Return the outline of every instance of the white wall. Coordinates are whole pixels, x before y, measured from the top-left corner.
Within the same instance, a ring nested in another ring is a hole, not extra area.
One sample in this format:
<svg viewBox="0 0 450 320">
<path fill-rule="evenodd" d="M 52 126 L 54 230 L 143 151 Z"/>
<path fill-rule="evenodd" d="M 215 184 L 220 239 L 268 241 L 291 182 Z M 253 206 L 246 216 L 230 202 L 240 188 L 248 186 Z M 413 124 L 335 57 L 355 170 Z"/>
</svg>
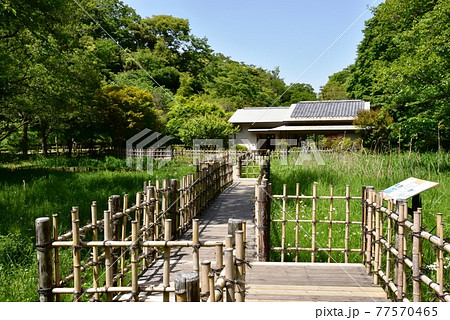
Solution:
<svg viewBox="0 0 450 320">
<path fill-rule="evenodd" d="M 247 150 L 256 150 L 257 142 L 257 137 L 256 133 L 249 132 L 248 130 L 250 126 L 251 125 L 245 124 L 241 125 L 240 124 L 241 131 L 236 135 L 236 139 L 235 144 L 244 145 L 249 149 Z"/>
</svg>

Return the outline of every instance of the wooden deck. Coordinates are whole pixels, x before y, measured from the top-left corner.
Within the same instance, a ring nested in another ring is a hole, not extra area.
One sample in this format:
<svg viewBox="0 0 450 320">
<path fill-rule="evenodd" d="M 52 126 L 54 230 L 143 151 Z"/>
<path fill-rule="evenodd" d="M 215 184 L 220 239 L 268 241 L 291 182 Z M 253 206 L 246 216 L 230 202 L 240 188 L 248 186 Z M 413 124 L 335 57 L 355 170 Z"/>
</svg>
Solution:
<svg viewBox="0 0 450 320">
<path fill-rule="evenodd" d="M 252 268 L 247 269 L 246 281 L 248 289 L 246 301 L 272 301 L 279 302 L 283 301 L 336 302 L 365 302 L 382 301 L 387 302 L 386 295 L 382 288 L 373 284 L 372 278 L 366 274 L 363 264 L 294 263 L 260 262 L 256 262 L 252 264 Z"/>
<path fill-rule="evenodd" d="M 255 179 L 238 179 L 224 192 L 215 201 L 202 216 L 199 222 L 200 240 L 217 241 L 223 241 L 228 233 L 228 219 L 233 218 L 245 220 L 247 224 L 247 233 L 246 260 L 252 261 L 252 268 L 247 268 L 246 285 L 248 289 L 247 301 L 343 301 L 348 302 L 359 301 L 387 301 L 385 293 L 381 288 L 372 284 L 372 278 L 366 274 L 363 265 L 357 264 L 289 263 L 264 263 L 256 262 L 255 226 L 253 220 L 254 206 L 253 202 Z M 171 287 L 177 272 L 193 272 L 192 248 L 171 249 L 171 272 L 170 277 Z M 163 261 L 159 259 L 139 277 L 139 285 L 162 285 Z M 199 251 L 200 261 L 207 260 L 211 261 L 214 268 L 215 256 L 215 248 L 201 248 Z M 140 293 L 139 301 L 162 301 L 162 294 L 146 294 Z M 191 232 L 187 232 L 181 240 L 192 240 Z M 118 300 L 129 300 L 129 295 L 122 295 Z M 174 301 L 174 295 L 170 294 L 170 301 Z"/>
</svg>

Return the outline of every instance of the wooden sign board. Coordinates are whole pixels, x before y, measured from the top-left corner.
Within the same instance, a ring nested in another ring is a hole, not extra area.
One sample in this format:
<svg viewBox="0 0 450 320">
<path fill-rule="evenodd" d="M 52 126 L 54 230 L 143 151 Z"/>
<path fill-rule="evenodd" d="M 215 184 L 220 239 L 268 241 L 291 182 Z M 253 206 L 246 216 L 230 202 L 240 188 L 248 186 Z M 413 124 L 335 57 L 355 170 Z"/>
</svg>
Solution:
<svg viewBox="0 0 450 320">
<path fill-rule="evenodd" d="M 423 180 L 412 177 L 406 179 L 388 188 L 383 191 L 383 196 L 386 201 L 391 199 L 395 201 L 398 199 L 407 199 L 416 195 L 424 191 L 432 188 L 440 184 L 439 183 Z"/>
</svg>

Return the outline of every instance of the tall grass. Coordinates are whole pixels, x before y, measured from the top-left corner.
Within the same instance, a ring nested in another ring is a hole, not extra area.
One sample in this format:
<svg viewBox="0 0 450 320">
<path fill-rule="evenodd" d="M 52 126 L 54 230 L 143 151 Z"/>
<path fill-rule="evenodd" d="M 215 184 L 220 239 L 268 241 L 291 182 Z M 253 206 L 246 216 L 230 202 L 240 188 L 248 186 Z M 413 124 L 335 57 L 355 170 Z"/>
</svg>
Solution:
<svg viewBox="0 0 450 320">
<path fill-rule="evenodd" d="M 142 189 L 143 182 L 150 180 L 179 178 L 193 172 L 194 168 L 188 161 L 174 161 L 167 163 L 159 169 L 155 169 L 152 175 L 144 172 L 118 170 L 114 171 L 107 170 L 92 172 L 69 172 L 38 168 L 42 166 L 47 167 L 50 161 L 60 160 L 50 160 L 41 162 L 38 160 L 32 163 L 33 168 L 11 169 L 14 165 L 10 163 L 0 168 L 0 301 L 37 301 L 37 274 L 35 262 L 34 239 L 34 222 L 36 218 L 58 213 L 61 232 L 71 229 L 70 214 L 72 206 L 80 206 L 80 221 L 85 224 L 90 218 L 90 205 L 93 200 L 97 201 L 99 213 L 107 209 L 108 197 L 114 194 L 122 195 L 128 192 L 130 199 L 134 199 L 136 192 Z M 102 162 L 96 162 L 100 168 L 112 167 L 112 163 L 124 164 L 124 160 L 107 159 Z M 86 159 L 75 164 L 83 166 L 90 160 Z"/>
<path fill-rule="evenodd" d="M 436 225 L 436 212 L 442 212 L 444 222 L 447 226 L 450 222 L 450 155 L 446 153 L 410 153 L 368 154 L 362 153 L 339 153 L 321 154 L 326 165 L 319 165 L 314 161 L 304 161 L 301 166 L 295 164 L 301 162 L 294 156 L 289 156 L 287 165 L 276 159 L 271 160 L 271 171 L 272 193 L 281 195 L 283 184 L 287 184 L 287 195 L 295 195 L 296 182 L 300 183 L 300 194 L 312 195 L 313 183 L 318 182 L 318 196 L 330 195 L 330 185 L 334 185 L 334 195 L 344 196 L 346 184 L 350 185 L 351 196 L 361 196 L 361 186 L 374 186 L 375 190 L 379 191 L 410 177 L 439 182 L 439 186 L 424 192 L 421 196 L 424 215 L 423 225 L 432 230 Z M 333 225 L 333 247 L 343 248 L 344 242 L 344 225 Z M 345 201 L 335 199 L 333 203 L 333 220 L 345 220 Z M 328 224 L 318 224 L 317 235 L 318 246 L 326 247 L 328 243 Z M 359 227 L 353 225 L 350 230 L 350 247 L 360 248 L 361 231 Z M 323 220 L 328 219 L 330 205 L 329 200 L 319 200 L 317 218 Z M 302 225 L 300 229 L 300 237 L 305 247 L 311 245 L 311 225 Z M 281 223 L 272 225 L 272 246 L 281 246 Z M 300 204 L 301 210 L 300 219 L 311 219 L 311 200 L 303 200 Z M 359 201 L 351 201 L 351 220 L 361 221 L 361 207 Z M 294 247 L 295 239 L 295 223 L 286 223 L 287 237 L 286 243 Z M 281 200 L 272 200 L 272 219 L 281 219 L 282 210 L 281 205 Z M 287 213 L 288 219 L 295 219 L 295 200 L 288 201 Z M 334 261 L 343 262 L 343 253 L 331 253 Z M 304 261 L 310 261 L 310 253 L 302 252 L 299 257 Z M 319 253 L 317 261 L 326 261 L 328 257 L 326 253 Z M 351 254 L 351 261 L 356 262 L 362 261 L 358 254 Z M 287 260 L 294 260 L 295 253 L 287 253 Z M 279 260 L 280 253 L 272 253 L 272 259 Z"/>
</svg>

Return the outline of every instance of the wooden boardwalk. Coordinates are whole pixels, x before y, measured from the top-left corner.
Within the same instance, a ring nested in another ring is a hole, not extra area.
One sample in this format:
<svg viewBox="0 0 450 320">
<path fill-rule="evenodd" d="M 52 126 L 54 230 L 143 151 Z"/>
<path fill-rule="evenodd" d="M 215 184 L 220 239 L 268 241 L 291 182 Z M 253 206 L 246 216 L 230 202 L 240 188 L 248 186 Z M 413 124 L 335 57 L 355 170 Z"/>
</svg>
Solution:
<svg viewBox="0 0 450 320">
<path fill-rule="evenodd" d="M 386 301 L 385 294 L 381 287 L 372 285 L 372 278 L 366 274 L 363 265 L 358 264 L 286 263 L 264 263 L 256 262 L 254 212 L 254 191 L 255 179 L 237 179 L 228 189 L 223 192 L 199 219 L 200 240 L 217 241 L 223 241 L 228 233 L 228 222 L 229 218 L 246 220 L 247 232 L 246 260 L 252 262 L 252 268 L 247 267 L 246 286 L 248 290 L 247 301 L 378 301 Z M 170 281 L 172 285 L 177 272 L 193 272 L 192 247 L 171 249 L 171 266 Z M 153 285 L 157 286 L 162 283 L 163 265 L 163 259 L 158 259 L 152 266 L 143 273 L 139 279 L 139 285 Z M 215 259 L 215 247 L 199 249 L 200 261 L 207 260 L 211 261 L 214 268 Z M 155 293 L 149 294 L 140 293 L 139 301 L 162 301 L 162 294 Z M 192 240 L 191 232 L 187 232 L 180 240 Z M 129 300 L 129 295 L 122 295 L 119 300 Z M 170 293 L 170 301 L 174 301 L 174 295 Z"/>
</svg>

